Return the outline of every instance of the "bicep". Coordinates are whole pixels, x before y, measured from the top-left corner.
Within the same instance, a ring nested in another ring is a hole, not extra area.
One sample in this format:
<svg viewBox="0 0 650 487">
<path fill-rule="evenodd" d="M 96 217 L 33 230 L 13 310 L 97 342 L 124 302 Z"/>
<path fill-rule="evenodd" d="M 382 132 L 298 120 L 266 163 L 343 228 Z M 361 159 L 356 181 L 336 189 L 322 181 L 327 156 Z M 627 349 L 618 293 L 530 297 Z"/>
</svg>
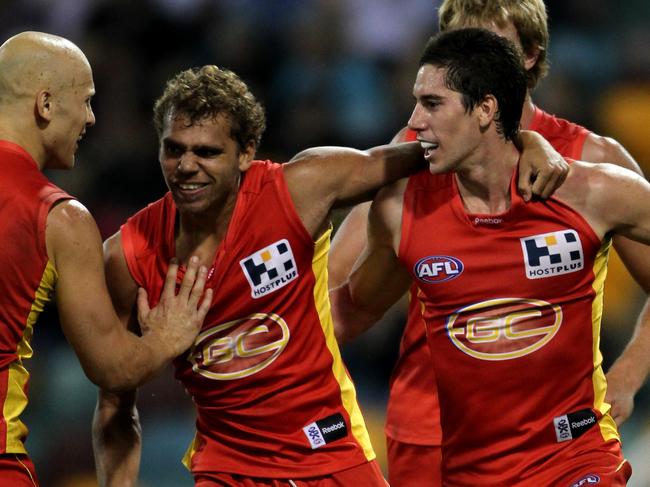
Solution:
<svg viewBox="0 0 650 487">
<path fill-rule="evenodd" d="M 639 165 L 627 150 L 618 142 L 612 138 L 600 136 L 592 133 L 586 139 L 584 143 L 581 160 L 597 163 L 610 163 L 625 168 L 643 176 L 643 172 Z"/>
<path fill-rule="evenodd" d="M 618 235 L 646 244 L 650 244 L 650 207 L 647 203 L 650 199 L 650 183 L 641 176 L 630 171 L 611 165 L 603 165 L 600 170 L 604 181 L 599 185 L 602 190 L 594 192 L 598 202 L 594 209 L 602 218 L 606 219 L 608 227 Z"/>
<path fill-rule="evenodd" d="M 408 289 L 411 279 L 410 275 L 402 265 L 397 256 L 396 250 L 399 246 L 399 234 L 401 226 L 401 199 L 389 190 L 384 190 L 378 196 L 376 200 L 372 205 L 368 217 L 368 227 L 367 244 L 361 256 L 357 261 L 350 277 L 350 291 L 353 301 L 366 310 L 378 313 L 382 313 L 398 300 Z"/>
<path fill-rule="evenodd" d="M 101 238 L 93 218 L 81 204 L 75 201 L 68 201 L 54 207 L 48 215 L 46 233 L 48 254 L 56 269 L 58 276 L 56 291 L 56 300 L 62 328 L 70 343 L 78 353 L 82 346 L 90 346 L 97 341 L 93 338 L 106 333 L 117 319 L 107 291 L 103 268 Z"/>
</svg>

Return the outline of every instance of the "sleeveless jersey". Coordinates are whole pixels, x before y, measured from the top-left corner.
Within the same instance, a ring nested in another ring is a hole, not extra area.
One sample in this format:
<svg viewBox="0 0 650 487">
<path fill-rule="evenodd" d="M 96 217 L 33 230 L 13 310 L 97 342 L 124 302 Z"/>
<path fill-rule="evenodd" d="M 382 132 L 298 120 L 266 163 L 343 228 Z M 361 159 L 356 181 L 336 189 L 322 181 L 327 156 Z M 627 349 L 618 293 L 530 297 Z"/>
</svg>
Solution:
<svg viewBox="0 0 650 487">
<path fill-rule="evenodd" d="M 610 240 L 600 241 L 586 221 L 571 208 L 554 198 L 544 202 L 525 203 L 516 191 L 516 176 L 511 183 L 511 209 L 499 215 L 467 215 L 453 174 L 432 175 L 425 170 L 410 178 L 405 193 L 399 257 L 416 282 L 437 382 L 441 409 L 443 471 L 445 485 L 507 486 L 551 485 L 569 469 L 589 463 L 598 452 L 609 455 L 611 444 L 618 441 L 618 434 L 604 399 L 606 388 L 599 343 L 603 283 Z"/>
<path fill-rule="evenodd" d="M 2 236 L 0 243 L 0 292 L 2 299 L 0 314 L 0 453 L 26 453 L 24 442 L 28 430 L 19 418 L 28 403 L 27 392 L 29 374 L 23 365 L 23 360 L 31 357 L 33 352 L 30 344 L 34 325 L 45 304 L 51 299 L 57 278 L 57 274 L 47 255 L 45 239 L 46 218 L 53 204 L 58 200 L 71 198 L 68 194 L 49 182 L 30 155 L 19 146 L 7 141 L 0 141 L 0 219 L 2 223 Z"/>
<path fill-rule="evenodd" d="M 332 473 L 365 463 L 375 457 L 356 399 L 354 387 L 343 364 L 334 335 L 330 312 L 326 272 L 330 230 L 314 242 L 303 225 L 290 197 L 281 165 L 257 160 L 244 175 L 228 230 L 217 251 L 207 286 L 214 290 L 213 303 L 191 351 L 175 360 L 176 376 L 191 395 L 197 408 L 197 434 L 183 461 L 194 474 L 225 472 L 257 477 L 286 478 L 312 477 Z M 178 214 L 170 193 L 127 221 L 121 230 L 123 249 L 132 277 L 153 296 L 160 296 L 169 260 L 175 253 L 174 226 Z"/>
<path fill-rule="evenodd" d="M 396 440 L 407 443 L 433 446 L 441 444 L 440 413 L 434 372 L 428 365 L 430 356 L 426 341 L 426 335 L 418 303 L 411 288 L 407 322 L 402 337 L 399 356 L 391 378 L 390 391 L 387 409 L 386 435 Z M 591 132 L 583 127 L 547 113 L 535 106 L 533 118 L 528 129 L 541 133 L 562 156 L 574 159 L 581 159 L 584 141 Z M 416 140 L 416 133 L 408 129 L 405 140 Z"/>
</svg>

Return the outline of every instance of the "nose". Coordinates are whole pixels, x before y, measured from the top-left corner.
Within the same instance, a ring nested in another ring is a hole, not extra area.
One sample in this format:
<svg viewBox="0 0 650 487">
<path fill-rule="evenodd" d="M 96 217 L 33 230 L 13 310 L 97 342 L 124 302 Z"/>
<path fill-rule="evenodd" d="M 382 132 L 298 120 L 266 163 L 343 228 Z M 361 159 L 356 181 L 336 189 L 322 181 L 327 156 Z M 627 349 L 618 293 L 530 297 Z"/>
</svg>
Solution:
<svg viewBox="0 0 650 487">
<path fill-rule="evenodd" d="M 425 120 L 423 114 L 424 111 L 419 103 L 416 103 L 407 124 L 410 129 L 416 131 L 420 131 L 424 130 L 425 126 Z"/>
<path fill-rule="evenodd" d="M 182 172 L 192 172 L 196 170 L 196 162 L 190 152 L 184 152 L 179 156 L 178 160 L 177 171 Z"/>
<path fill-rule="evenodd" d="M 95 115 L 92 109 L 93 108 L 88 108 L 88 111 L 86 119 L 86 127 L 90 127 L 95 125 L 96 121 Z"/>
</svg>

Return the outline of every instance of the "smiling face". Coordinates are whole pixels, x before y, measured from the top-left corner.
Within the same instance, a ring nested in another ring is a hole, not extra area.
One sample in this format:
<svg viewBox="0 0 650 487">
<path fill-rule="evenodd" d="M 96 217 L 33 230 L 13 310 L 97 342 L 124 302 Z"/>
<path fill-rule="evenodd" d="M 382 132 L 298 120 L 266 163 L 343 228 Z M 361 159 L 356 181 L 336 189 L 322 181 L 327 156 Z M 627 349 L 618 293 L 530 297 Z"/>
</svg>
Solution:
<svg viewBox="0 0 650 487">
<path fill-rule="evenodd" d="M 468 112 L 463 104 L 461 94 L 446 87 L 444 82 L 446 70 L 429 64 L 424 64 L 418 71 L 413 91 L 416 104 L 407 125 L 417 133 L 417 138 L 425 150 L 425 158 L 429 163 L 431 173 L 440 173 L 458 170 L 473 153 L 480 142 L 481 134 L 480 125 L 474 108 Z"/>
<path fill-rule="evenodd" d="M 238 143 L 231 137 L 231 121 L 229 117 L 222 115 L 192 123 L 184 116 L 175 117 L 167 115 L 160 138 L 159 159 L 165 181 L 181 214 L 201 215 L 211 213 L 218 214 L 222 206 L 236 197 L 242 172 L 249 168 L 254 154 L 254 146 L 252 142 L 245 150 L 241 150 Z"/>
</svg>

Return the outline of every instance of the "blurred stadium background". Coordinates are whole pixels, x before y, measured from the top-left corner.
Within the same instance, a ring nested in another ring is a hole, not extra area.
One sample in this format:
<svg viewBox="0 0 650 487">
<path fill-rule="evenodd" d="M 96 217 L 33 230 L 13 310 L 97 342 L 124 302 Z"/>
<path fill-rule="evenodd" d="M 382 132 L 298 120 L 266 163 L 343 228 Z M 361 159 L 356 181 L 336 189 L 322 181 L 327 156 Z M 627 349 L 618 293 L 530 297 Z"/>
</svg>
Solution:
<svg viewBox="0 0 650 487">
<path fill-rule="evenodd" d="M 179 70 L 214 63 L 234 70 L 247 82 L 266 107 L 269 126 L 257 156 L 281 162 L 308 146 L 332 144 L 363 148 L 387 142 L 406 121 L 412 106 L 411 90 L 420 51 L 426 39 L 437 30 L 437 0 L 2 0 L 0 7 L 0 39 L 24 30 L 40 30 L 69 37 L 85 51 L 93 66 L 97 93 L 93 103 L 98 122 L 82 142 L 77 165 L 72 173 L 48 173 L 52 179 L 88 206 L 106 237 L 116 231 L 127 216 L 163 194 L 165 187 L 158 167 L 156 136 L 150 119 L 153 101 L 162 91 L 165 80 Z M 650 3 L 642 0 L 547 0 L 551 34 L 551 73 L 533 96 L 537 103 L 548 111 L 577 122 L 623 143 L 649 175 L 650 169 Z M 54 310 L 49 310 L 35 327 L 35 357 L 26 364 L 32 373 L 31 399 L 25 419 L 31 430 L 27 445 L 35 461 L 43 486 L 83 487 L 95 485 L 90 435 L 90 424 L 97 389 L 86 379 L 58 327 Z M 194 432 L 192 404 L 169 370 L 140 391 L 139 404 L 144 433 L 141 486 L 168 487 L 193 484 L 179 461 Z M 379 326 L 344 350 L 380 459 L 384 459 L 383 420 L 388 378 L 397 352 L 403 318 L 399 306 Z M 602 346 L 607 367 L 628 341 L 644 296 L 613 257 L 608 280 Z M 622 429 L 625 452 L 635 469 L 631 486 L 650 486 L 650 388 L 647 384 L 637 397 L 635 413 Z"/>
</svg>

